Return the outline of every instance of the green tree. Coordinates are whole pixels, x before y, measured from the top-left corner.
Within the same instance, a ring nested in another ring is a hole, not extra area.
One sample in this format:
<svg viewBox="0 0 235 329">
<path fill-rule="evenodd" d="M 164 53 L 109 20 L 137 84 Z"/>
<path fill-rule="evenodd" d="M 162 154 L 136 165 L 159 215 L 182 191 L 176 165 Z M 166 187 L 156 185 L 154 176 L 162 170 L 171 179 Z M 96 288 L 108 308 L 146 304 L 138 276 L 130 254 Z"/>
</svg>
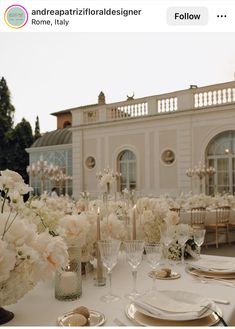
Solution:
<svg viewBox="0 0 235 329">
<path fill-rule="evenodd" d="M 11 99 L 10 92 L 7 85 L 6 81 L 3 76 L 0 81 L 0 170 L 2 170 L 6 169 L 8 165 L 9 149 L 10 137 L 12 132 L 13 126 L 13 121 L 15 109 L 13 105 L 11 103 Z"/>
<path fill-rule="evenodd" d="M 34 136 L 34 140 L 37 140 L 40 136 L 41 138 L 40 128 L 39 119 L 38 115 L 36 118 L 35 125 Z"/>
<path fill-rule="evenodd" d="M 12 132 L 10 142 L 11 155 L 9 158 L 8 164 L 8 168 L 17 172 L 22 176 L 26 183 L 28 183 L 29 179 L 26 169 L 29 163 L 29 154 L 24 150 L 27 148 L 31 146 L 34 140 L 30 123 L 23 118 L 21 122 L 17 124 L 15 128 Z"/>
</svg>

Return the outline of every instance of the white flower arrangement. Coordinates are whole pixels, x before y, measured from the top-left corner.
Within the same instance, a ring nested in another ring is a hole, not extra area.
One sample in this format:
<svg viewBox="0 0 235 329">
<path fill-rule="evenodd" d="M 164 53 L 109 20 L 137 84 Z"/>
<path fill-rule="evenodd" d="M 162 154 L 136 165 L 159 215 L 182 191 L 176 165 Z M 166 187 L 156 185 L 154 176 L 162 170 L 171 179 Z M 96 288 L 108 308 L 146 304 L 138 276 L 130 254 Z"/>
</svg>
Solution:
<svg viewBox="0 0 235 329">
<path fill-rule="evenodd" d="M 222 206 L 229 206 L 233 208 L 235 208 L 235 196 L 234 196 L 230 194 L 224 193 L 226 194 L 216 194 L 212 199 L 211 208 L 214 208 Z"/>
<path fill-rule="evenodd" d="M 101 238 L 104 240 L 112 238 L 113 239 L 124 241 L 127 233 L 125 225 L 125 221 L 121 220 L 120 221 L 115 213 L 111 213 L 108 217 L 106 220 L 106 218 L 101 221 Z"/>
<path fill-rule="evenodd" d="M 39 232 L 42 232 L 48 230 L 51 235 L 56 236 L 60 236 L 66 240 L 76 238 L 82 249 L 82 261 L 87 261 L 92 259 L 92 245 L 95 241 L 94 234 L 96 231 L 94 223 L 92 225 L 92 215 L 81 206 L 85 199 L 81 199 L 76 203 L 66 197 L 61 196 L 57 198 L 53 198 L 48 195 L 44 195 L 39 198 L 30 200 L 27 204 L 27 210 L 25 210 L 30 221 L 35 223 Z"/>
<path fill-rule="evenodd" d="M 189 210 L 194 207 L 203 207 L 207 208 L 208 207 L 212 204 L 213 200 L 214 199 L 210 196 L 206 195 L 202 193 L 200 194 L 193 195 L 189 194 L 186 198 L 186 200 L 184 205 L 184 209 Z"/>
<path fill-rule="evenodd" d="M 110 191 L 110 187 L 117 179 L 117 178 L 121 176 L 121 174 L 116 172 L 116 174 L 112 169 L 108 168 L 106 169 L 104 169 L 103 172 L 100 172 L 96 174 L 96 176 L 99 181 L 101 186 L 104 187 L 104 185 L 107 189 L 108 194 Z"/>
<path fill-rule="evenodd" d="M 24 183 L 22 177 L 15 172 L 9 170 L 1 171 L 0 182 L 0 188 L 1 192 L 0 199 L 0 289 L 0 306 L 7 305 L 14 303 L 23 296 L 38 283 L 39 280 L 44 280 L 55 270 L 67 265 L 68 259 L 67 248 L 61 237 L 53 237 L 46 231 L 40 234 L 37 231 L 36 225 L 28 221 L 24 214 L 25 207 L 22 195 L 32 191 L 30 187 Z"/>
<path fill-rule="evenodd" d="M 174 217 L 175 215 L 169 209 L 167 202 L 162 198 L 141 198 L 137 201 L 136 205 L 137 237 L 144 240 L 149 243 L 154 242 L 159 242 L 161 238 L 161 227 L 164 223 L 166 217 Z"/>
<path fill-rule="evenodd" d="M 194 243 L 193 234 L 193 230 L 190 225 L 186 224 L 176 224 L 175 226 L 174 224 L 175 230 L 175 232 L 173 240 L 170 245 L 168 249 L 168 258 L 172 259 L 173 260 L 180 260 L 182 255 L 182 251 L 181 247 L 178 242 L 178 234 L 180 233 L 188 237 L 187 241 L 185 243 L 184 254 L 184 258 L 190 258 L 188 257 L 198 258 L 199 254 L 199 249 L 195 242 Z"/>
</svg>

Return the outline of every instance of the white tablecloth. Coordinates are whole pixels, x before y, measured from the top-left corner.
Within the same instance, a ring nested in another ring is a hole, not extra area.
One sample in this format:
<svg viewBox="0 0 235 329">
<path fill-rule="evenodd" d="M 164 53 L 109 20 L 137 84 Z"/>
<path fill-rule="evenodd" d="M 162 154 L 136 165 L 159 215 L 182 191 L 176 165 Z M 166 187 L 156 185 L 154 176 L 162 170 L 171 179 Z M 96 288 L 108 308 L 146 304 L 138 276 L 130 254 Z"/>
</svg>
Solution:
<svg viewBox="0 0 235 329">
<path fill-rule="evenodd" d="M 41 283 L 15 304 L 4 308 L 14 312 L 15 318 L 6 325 L 13 326 L 51 326 L 56 325 L 56 320 L 58 316 L 79 306 L 83 305 L 91 309 L 97 310 L 105 314 L 107 320 L 105 326 L 116 326 L 112 319 L 117 318 L 129 326 L 135 325 L 125 316 L 125 309 L 128 303 L 124 295 L 130 291 L 132 287 L 132 279 L 130 267 L 126 262 L 124 254 L 121 253 L 119 261 L 113 272 L 113 292 L 123 298 L 118 302 L 106 304 L 100 301 L 100 297 L 106 293 L 108 287 L 96 287 L 93 282 L 94 272 L 89 273 L 83 280 L 83 291 L 81 299 L 71 302 L 63 302 L 59 301 L 54 298 L 54 284 L 53 280 L 46 283 Z M 223 312 L 223 316 L 230 326 L 235 325 L 235 288 L 228 287 L 220 283 L 213 281 L 209 283 L 203 283 L 188 274 L 184 271 L 184 267 L 180 263 L 173 266 L 174 270 L 181 274 L 181 278 L 174 280 L 156 280 L 157 289 L 180 290 L 195 292 L 207 297 L 230 300 L 230 305 L 218 305 Z M 144 292 L 152 287 L 152 279 L 148 277 L 148 273 L 151 269 L 144 258 L 138 272 L 137 286 L 140 291 Z M 211 259 L 222 258 L 216 256 L 202 256 Z"/>
</svg>

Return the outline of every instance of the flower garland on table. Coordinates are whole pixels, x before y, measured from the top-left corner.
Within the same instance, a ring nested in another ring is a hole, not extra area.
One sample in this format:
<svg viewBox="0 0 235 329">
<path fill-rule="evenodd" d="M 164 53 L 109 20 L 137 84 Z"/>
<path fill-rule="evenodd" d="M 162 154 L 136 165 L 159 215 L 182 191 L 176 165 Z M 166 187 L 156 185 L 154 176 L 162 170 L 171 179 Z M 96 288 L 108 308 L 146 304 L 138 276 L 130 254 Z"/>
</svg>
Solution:
<svg viewBox="0 0 235 329">
<path fill-rule="evenodd" d="M 23 201 L 23 195 L 32 190 L 29 186 L 25 184 L 21 176 L 15 172 L 10 170 L 1 171 L 0 182 L 0 188 L 1 192 L 0 199 L 0 269 L 0 306 L 7 305 L 17 302 L 22 297 L 38 283 L 38 281 L 46 279 L 53 271 L 67 265 L 68 259 L 67 247 L 60 237 L 53 237 L 46 231 L 41 234 L 37 232 L 37 228 L 35 224 L 29 222 L 24 215 L 25 205 Z"/>
</svg>

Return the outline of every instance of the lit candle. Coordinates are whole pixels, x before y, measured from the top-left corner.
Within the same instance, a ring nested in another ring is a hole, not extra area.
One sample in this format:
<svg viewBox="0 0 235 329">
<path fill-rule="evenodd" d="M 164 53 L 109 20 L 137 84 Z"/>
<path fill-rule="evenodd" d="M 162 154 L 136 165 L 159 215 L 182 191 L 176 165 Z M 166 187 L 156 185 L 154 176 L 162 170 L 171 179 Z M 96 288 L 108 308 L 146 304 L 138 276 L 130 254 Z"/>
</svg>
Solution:
<svg viewBox="0 0 235 329">
<path fill-rule="evenodd" d="M 132 233 L 132 239 L 135 240 L 136 240 L 136 204 L 133 208 L 133 212 L 132 225 L 133 232 Z"/>
<path fill-rule="evenodd" d="M 75 272 L 65 271 L 61 273 L 60 282 L 60 287 L 59 287 L 61 295 L 69 295 L 73 294 L 77 291 L 78 287 L 78 282 L 77 273 Z"/>
</svg>

